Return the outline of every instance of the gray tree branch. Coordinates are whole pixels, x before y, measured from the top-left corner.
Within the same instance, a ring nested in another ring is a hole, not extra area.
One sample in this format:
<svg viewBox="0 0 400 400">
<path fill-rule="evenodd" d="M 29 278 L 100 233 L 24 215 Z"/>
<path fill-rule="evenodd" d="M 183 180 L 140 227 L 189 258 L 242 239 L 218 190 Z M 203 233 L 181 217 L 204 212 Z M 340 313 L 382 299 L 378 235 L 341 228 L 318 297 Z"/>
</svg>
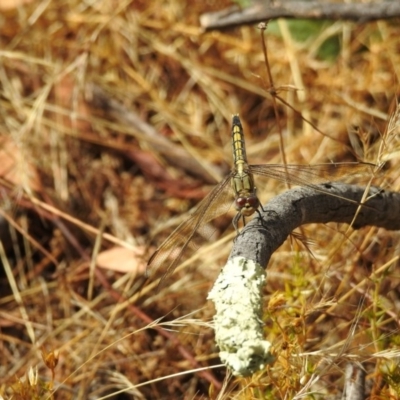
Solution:
<svg viewBox="0 0 400 400">
<path fill-rule="evenodd" d="M 367 225 L 380 227 L 390 230 L 400 230 L 400 193 L 386 191 L 374 187 L 370 189 L 363 206 L 359 206 L 365 192 L 365 188 L 341 183 L 325 183 L 317 186 L 329 194 L 308 188 L 297 188 L 286 192 L 272 199 L 264 208 L 240 233 L 235 240 L 228 262 L 222 270 L 208 296 L 215 304 L 216 312 L 214 319 L 216 341 L 220 349 L 220 358 L 232 371 L 234 375 L 250 375 L 263 368 L 275 359 L 270 352 L 270 343 L 263 339 L 262 308 L 262 289 L 266 276 L 265 269 L 273 253 L 294 229 L 304 224 L 336 222 L 351 224 L 353 228 L 358 229 Z"/>
<path fill-rule="evenodd" d="M 364 193 L 365 189 L 358 186 L 340 183 L 328 183 L 320 185 L 322 190 L 329 191 L 332 195 L 320 192 L 307 188 L 297 188 L 286 192 L 274 198 L 266 205 L 261 213 L 263 220 L 261 225 L 259 218 L 254 218 L 242 231 L 236 239 L 231 253 L 230 258 L 238 256 L 244 257 L 262 265 L 266 266 L 272 254 L 295 228 L 305 224 L 335 222 L 351 224 L 359 206 L 347 200 L 360 202 Z M 358 229 L 367 225 L 380 227 L 390 230 L 400 230 L 400 193 L 387 191 L 373 187 L 368 194 L 368 200 L 358 213 L 352 227 Z"/>
</svg>

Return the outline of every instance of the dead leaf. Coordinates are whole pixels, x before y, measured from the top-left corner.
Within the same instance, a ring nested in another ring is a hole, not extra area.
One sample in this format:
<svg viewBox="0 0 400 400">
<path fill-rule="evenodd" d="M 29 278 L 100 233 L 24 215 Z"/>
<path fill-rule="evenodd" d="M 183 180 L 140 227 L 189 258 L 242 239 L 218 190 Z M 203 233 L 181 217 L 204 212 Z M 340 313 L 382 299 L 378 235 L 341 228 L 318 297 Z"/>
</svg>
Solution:
<svg viewBox="0 0 400 400">
<path fill-rule="evenodd" d="M 21 148 L 14 142 L 10 136 L 4 136 L 0 143 L 0 157 L 1 161 L 0 170 L 0 177 L 1 177 L 17 186 L 22 186 L 27 192 L 34 191 L 39 191 L 41 187 L 35 166 L 28 159 Z"/>
<path fill-rule="evenodd" d="M 145 247 L 138 247 L 135 249 L 129 249 L 119 246 L 100 252 L 97 258 L 97 265 L 102 268 L 116 271 L 126 273 L 132 273 L 140 275 L 144 275 L 146 268 L 146 262 L 144 258 L 145 251 Z"/>
</svg>

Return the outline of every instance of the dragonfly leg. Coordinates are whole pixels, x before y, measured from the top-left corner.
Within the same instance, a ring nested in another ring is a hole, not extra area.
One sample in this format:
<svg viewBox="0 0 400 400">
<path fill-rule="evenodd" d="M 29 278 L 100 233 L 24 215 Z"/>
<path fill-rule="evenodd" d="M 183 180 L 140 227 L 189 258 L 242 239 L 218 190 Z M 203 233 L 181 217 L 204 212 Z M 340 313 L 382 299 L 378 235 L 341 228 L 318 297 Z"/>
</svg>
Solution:
<svg viewBox="0 0 400 400">
<path fill-rule="evenodd" d="M 235 229 L 237 235 L 239 234 L 238 225 L 239 220 L 242 215 L 239 211 L 234 218 L 233 217 L 232 223 Z M 244 215 L 243 218 L 244 220 Z"/>
<path fill-rule="evenodd" d="M 265 221 L 259 209 L 256 209 L 257 214 L 261 224 L 266 230 L 268 227 L 265 223 Z M 269 216 L 270 216 L 271 213 L 274 213 L 274 211 L 264 209 L 260 204 L 260 206 L 261 210 Z"/>
<path fill-rule="evenodd" d="M 262 225 L 263 225 L 264 220 L 261 213 L 257 208 L 256 211 L 260 220 Z M 264 213 L 265 211 L 260 204 L 260 208 L 261 208 Z"/>
</svg>

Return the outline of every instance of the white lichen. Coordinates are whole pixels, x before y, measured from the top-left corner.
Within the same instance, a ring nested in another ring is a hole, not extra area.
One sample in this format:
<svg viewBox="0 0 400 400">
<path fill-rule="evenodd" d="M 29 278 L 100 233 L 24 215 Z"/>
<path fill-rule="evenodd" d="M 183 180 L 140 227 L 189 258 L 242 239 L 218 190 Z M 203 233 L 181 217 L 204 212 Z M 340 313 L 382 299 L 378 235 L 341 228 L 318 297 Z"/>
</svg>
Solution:
<svg viewBox="0 0 400 400">
<path fill-rule="evenodd" d="M 262 289 L 266 276 L 264 269 L 259 265 L 242 257 L 236 257 L 229 260 L 221 272 L 208 296 L 215 304 L 216 312 L 214 319 L 216 341 L 220 351 L 220 358 L 232 371 L 234 375 L 246 376 L 264 368 L 268 364 L 273 362 L 274 358 L 270 352 L 270 342 L 263 340 L 262 303 Z"/>
</svg>

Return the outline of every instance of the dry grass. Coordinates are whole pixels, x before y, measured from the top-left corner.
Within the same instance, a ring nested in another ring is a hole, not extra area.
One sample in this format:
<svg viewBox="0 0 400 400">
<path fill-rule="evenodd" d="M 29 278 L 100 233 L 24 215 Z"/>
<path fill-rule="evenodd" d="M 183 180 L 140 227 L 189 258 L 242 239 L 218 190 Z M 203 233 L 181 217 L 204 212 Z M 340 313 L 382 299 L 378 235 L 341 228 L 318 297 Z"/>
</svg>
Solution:
<svg viewBox="0 0 400 400">
<path fill-rule="evenodd" d="M 200 13 L 224 6 L 223 2 L 98 1 L 62 0 L 55 2 L 44 0 L 7 10 L 0 18 L 0 53 L 1 225 L 0 336 L 1 340 L 0 393 L 5 399 L 51 398 L 52 387 L 56 399 L 141 398 L 151 399 L 238 398 L 290 399 L 310 392 L 307 398 L 330 399 L 342 390 L 344 367 L 348 359 L 365 363 L 370 398 L 383 399 L 400 397 L 398 360 L 400 295 L 399 234 L 372 227 L 355 232 L 338 225 L 306 227 L 307 238 L 313 240 L 312 255 L 290 240 L 276 253 L 268 268 L 268 280 L 265 290 L 265 334 L 278 356 L 274 365 L 248 379 L 232 379 L 220 365 L 210 326 L 213 310 L 205 297 L 227 255 L 233 237 L 230 214 L 217 222 L 218 234 L 156 292 L 157 281 L 144 282 L 144 261 L 191 207 L 227 172 L 230 164 L 230 115 L 239 112 L 245 125 L 251 163 L 281 162 L 280 139 L 268 86 L 259 31 L 254 27 L 202 34 L 197 24 Z M 321 129 L 320 134 L 284 105 L 279 104 L 285 154 L 289 163 L 311 163 L 354 160 L 347 134 L 347 124 L 361 126 L 365 158 L 376 162 L 381 134 L 385 132 L 400 76 L 400 44 L 397 21 L 359 25 L 337 22 L 310 36 L 306 42 L 297 42 L 285 22 L 274 23 L 266 33 L 271 69 L 276 87 L 298 87 L 278 92 Z M 375 183 L 398 191 L 399 132 L 394 129 L 383 155 L 388 160 L 384 179 Z M 318 57 L 322 42 L 331 35 L 340 39 L 341 53 L 329 60 Z M 263 201 L 285 188 L 275 182 L 259 183 Z M 138 120 L 144 122 L 160 137 L 169 138 L 169 146 L 139 127 Z M 194 173 L 185 167 L 195 160 L 201 165 Z M 179 164 L 177 155 L 181 150 L 183 161 Z M 282 35 L 272 34 L 280 28 Z"/>
</svg>

